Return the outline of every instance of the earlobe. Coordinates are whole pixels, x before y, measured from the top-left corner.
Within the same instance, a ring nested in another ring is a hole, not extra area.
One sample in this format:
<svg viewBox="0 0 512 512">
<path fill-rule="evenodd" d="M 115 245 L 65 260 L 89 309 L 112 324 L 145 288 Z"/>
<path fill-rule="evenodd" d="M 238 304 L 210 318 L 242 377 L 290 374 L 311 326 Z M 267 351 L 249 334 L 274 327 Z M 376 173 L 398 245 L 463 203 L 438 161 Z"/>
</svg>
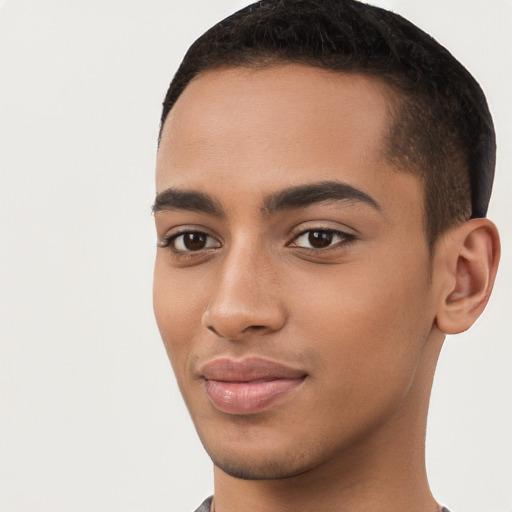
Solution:
<svg viewBox="0 0 512 512">
<path fill-rule="evenodd" d="M 492 290 L 498 266 L 500 251 L 499 236 L 495 225 L 486 218 L 470 220 L 455 228 L 445 235 L 445 248 L 443 255 L 445 270 L 445 285 L 439 298 L 438 311 L 436 320 L 438 328 L 447 334 L 456 334 L 467 330 L 476 320 L 486 306 Z"/>
</svg>

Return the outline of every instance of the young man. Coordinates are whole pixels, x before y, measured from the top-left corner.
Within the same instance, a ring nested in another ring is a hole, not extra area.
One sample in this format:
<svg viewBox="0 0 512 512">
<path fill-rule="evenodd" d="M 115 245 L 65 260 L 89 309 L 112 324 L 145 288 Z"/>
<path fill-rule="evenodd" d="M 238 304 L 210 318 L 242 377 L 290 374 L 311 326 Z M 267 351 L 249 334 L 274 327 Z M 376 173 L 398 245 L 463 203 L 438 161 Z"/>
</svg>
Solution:
<svg viewBox="0 0 512 512">
<path fill-rule="evenodd" d="M 190 48 L 169 89 L 164 105 L 157 163 L 157 195 L 154 208 L 159 244 L 155 269 L 154 304 L 158 325 L 184 398 L 205 449 L 214 462 L 215 494 L 198 511 L 271 511 L 432 512 L 442 510 L 430 492 L 425 470 L 424 445 L 428 402 L 436 363 L 445 335 L 467 330 L 485 307 L 493 285 L 499 257 L 499 239 L 495 226 L 485 217 L 492 186 L 495 156 L 494 130 L 483 92 L 473 78 L 448 52 L 419 29 L 395 14 L 351 0 L 268 0 L 247 7 L 213 27 Z"/>
</svg>

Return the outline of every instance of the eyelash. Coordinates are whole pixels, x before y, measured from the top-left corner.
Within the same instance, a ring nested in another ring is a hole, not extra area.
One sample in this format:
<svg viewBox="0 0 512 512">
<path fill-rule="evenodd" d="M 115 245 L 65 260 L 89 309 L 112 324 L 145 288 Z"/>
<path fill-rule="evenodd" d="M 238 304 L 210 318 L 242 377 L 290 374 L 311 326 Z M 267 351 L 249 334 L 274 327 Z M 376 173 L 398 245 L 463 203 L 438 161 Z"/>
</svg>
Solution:
<svg viewBox="0 0 512 512">
<path fill-rule="evenodd" d="M 341 246 L 347 246 L 356 240 L 356 236 L 342 231 L 329 228 L 316 227 L 304 230 L 296 234 L 291 242 L 286 245 L 289 247 L 293 247 L 308 251 L 308 252 L 317 254 L 338 248 Z M 190 250 L 177 249 L 174 245 L 177 239 L 186 235 L 202 235 L 206 237 L 210 240 L 216 240 L 214 237 L 203 231 L 190 229 L 181 232 L 175 233 L 164 238 L 159 241 L 158 247 L 163 248 L 169 248 L 174 257 L 192 257 L 196 255 L 204 254 L 204 251 L 208 251 L 222 247 L 221 243 L 216 247 L 206 247 L 196 250 Z M 300 238 L 308 234 L 310 237 L 312 233 L 317 233 L 328 234 L 334 238 L 340 239 L 336 243 L 332 244 L 332 239 L 328 246 L 320 248 L 310 247 L 303 247 L 294 245 Z"/>
<path fill-rule="evenodd" d="M 288 246 L 295 247 L 315 253 L 325 252 L 331 250 L 337 249 L 341 246 L 347 246 L 356 240 L 356 236 L 355 235 L 331 228 L 316 227 L 303 230 L 296 235 L 295 235 L 292 241 Z M 333 244 L 331 239 L 328 246 L 320 248 L 310 247 L 304 247 L 293 245 L 301 238 L 308 234 L 310 236 L 314 233 L 330 234 L 334 239 L 336 236 L 339 240 Z"/>
<path fill-rule="evenodd" d="M 207 247 L 200 249 L 196 251 L 192 250 L 187 250 L 177 249 L 174 245 L 177 239 L 186 235 L 203 235 L 211 240 L 215 240 L 215 238 L 207 233 L 203 231 L 198 230 L 188 229 L 165 237 L 158 242 L 158 247 L 163 248 L 169 248 L 174 255 L 179 256 L 184 256 L 197 254 L 205 250 L 213 249 L 211 247 Z"/>
</svg>

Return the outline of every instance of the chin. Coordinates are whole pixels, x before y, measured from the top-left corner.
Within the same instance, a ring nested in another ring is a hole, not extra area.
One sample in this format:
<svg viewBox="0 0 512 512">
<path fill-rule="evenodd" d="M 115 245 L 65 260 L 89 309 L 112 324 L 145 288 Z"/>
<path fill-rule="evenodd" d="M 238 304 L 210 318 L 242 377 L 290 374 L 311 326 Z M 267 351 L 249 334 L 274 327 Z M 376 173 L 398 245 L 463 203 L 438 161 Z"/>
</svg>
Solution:
<svg viewBox="0 0 512 512">
<path fill-rule="evenodd" d="M 291 478 L 295 477 L 307 472 L 313 468 L 301 461 L 302 453 L 297 456 L 287 460 L 281 461 L 275 459 L 259 461 L 252 458 L 249 460 L 242 460 L 238 457 L 229 458 L 225 456 L 220 458 L 210 456 L 216 467 L 232 477 L 245 480 L 273 480 Z"/>
</svg>

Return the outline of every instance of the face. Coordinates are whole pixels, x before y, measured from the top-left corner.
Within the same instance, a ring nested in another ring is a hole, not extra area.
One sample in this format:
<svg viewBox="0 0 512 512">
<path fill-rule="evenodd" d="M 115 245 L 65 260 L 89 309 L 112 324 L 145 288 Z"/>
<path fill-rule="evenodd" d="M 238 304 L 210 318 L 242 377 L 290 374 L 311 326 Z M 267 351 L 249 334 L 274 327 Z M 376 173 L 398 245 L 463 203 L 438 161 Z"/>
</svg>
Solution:
<svg viewBox="0 0 512 512">
<path fill-rule="evenodd" d="M 261 69 L 226 69 L 202 74 L 187 87 L 167 118 L 157 159 L 157 194 L 155 219 L 159 244 L 155 265 L 154 305 L 157 322 L 179 385 L 202 442 L 218 468 L 234 476 L 259 479 L 290 477 L 344 458 L 356 446 L 364 446 L 414 408 L 416 383 L 425 355 L 435 315 L 429 255 L 424 232 L 422 187 L 415 176 L 392 169 L 383 155 L 389 119 L 385 85 L 367 77 L 329 72 L 299 65 L 284 65 Z"/>
</svg>

